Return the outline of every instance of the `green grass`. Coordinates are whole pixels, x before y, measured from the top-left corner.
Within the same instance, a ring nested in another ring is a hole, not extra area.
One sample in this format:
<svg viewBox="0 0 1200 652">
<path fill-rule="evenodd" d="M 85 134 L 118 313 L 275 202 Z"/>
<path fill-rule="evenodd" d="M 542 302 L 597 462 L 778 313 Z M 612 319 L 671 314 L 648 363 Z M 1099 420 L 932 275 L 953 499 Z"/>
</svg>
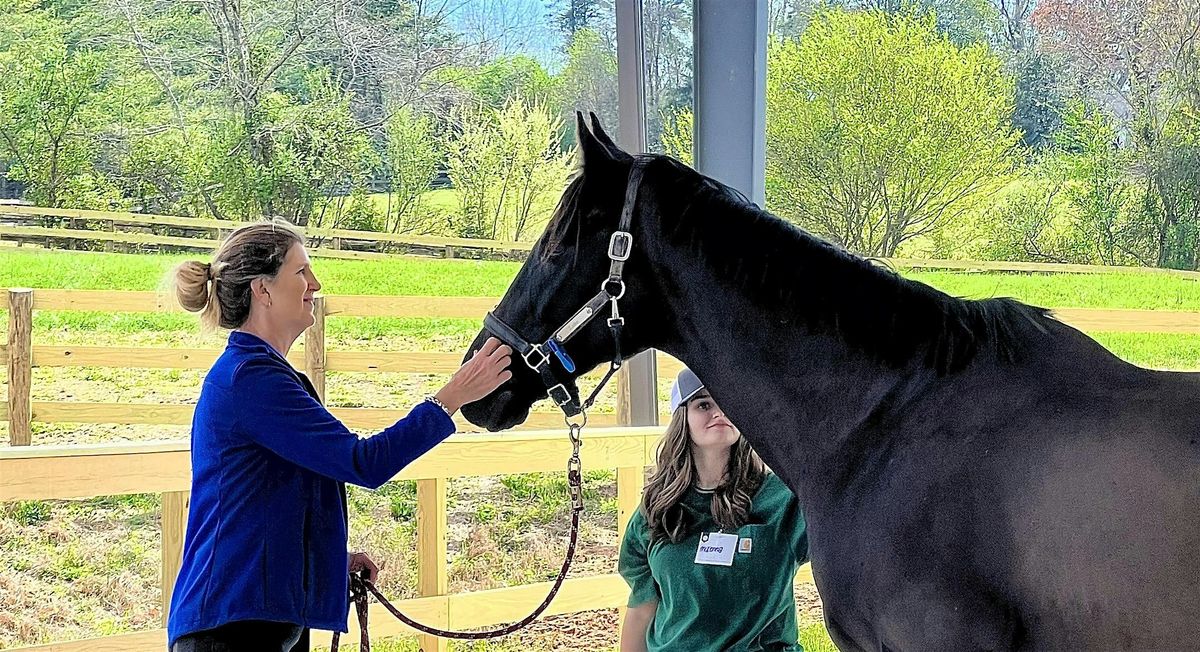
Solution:
<svg viewBox="0 0 1200 652">
<path fill-rule="evenodd" d="M 799 641 L 805 652 L 838 652 L 822 623 L 816 623 L 806 626 L 802 626 L 799 633 Z"/>
<path fill-rule="evenodd" d="M 445 260 L 396 257 L 392 259 L 361 261 L 318 259 L 314 266 L 326 294 L 371 294 L 439 296 L 500 296 L 518 269 L 518 263 L 468 260 Z M 187 259 L 208 260 L 205 255 L 124 254 L 54 251 L 36 249 L 14 250 L 0 251 L 0 287 L 15 287 L 156 291 L 165 290 L 170 272 L 175 265 Z"/>
<path fill-rule="evenodd" d="M 1076 274 L 906 272 L 904 276 L 929 284 L 957 297 L 978 298 L 1009 296 L 1037 305 L 1058 307 L 1135 308 L 1200 311 L 1200 282 L 1158 274 Z M 327 294 L 365 294 L 443 296 L 501 296 L 521 265 L 516 262 L 399 258 L 370 261 L 317 260 L 314 266 Z M 12 249 L 0 252 L 0 286 L 17 287 L 155 291 L 165 289 L 169 271 L 182 260 L 203 255 L 116 254 Z"/>
<path fill-rule="evenodd" d="M 905 276 L 931 285 L 954 296 L 969 298 L 1013 297 L 1027 303 L 1047 307 L 1142 309 L 1200 311 L 1200 281 L 1155 274 L 1063 274 L 908 272 Z"/>
<path fill-rule="evenodd" d="M 451 188 L 442 188 L 428 191 L 422 196 L 421 201 L 424 208 L 438 215 L 446 215 L 455 213 L 460 209 L 457 191 Z M 376 209 L 381 214 L 388 209 L 388 195 L 384 193 L 374 193 L 370 198 Z"/>
</svg>

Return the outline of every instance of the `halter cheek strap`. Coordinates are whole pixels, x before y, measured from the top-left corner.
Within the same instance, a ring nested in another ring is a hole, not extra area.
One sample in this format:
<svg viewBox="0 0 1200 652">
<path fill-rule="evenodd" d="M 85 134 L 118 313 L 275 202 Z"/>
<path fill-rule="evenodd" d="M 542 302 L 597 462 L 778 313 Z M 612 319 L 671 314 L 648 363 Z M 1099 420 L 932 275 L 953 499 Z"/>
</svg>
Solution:
<svg viewBox="0 0 1200 652">
<path fill-rule="evenodd" d="M 638 191 L 648 157 L 637 157 L 632 164 L 618 227 L 611 235 L 607 252 L 610 263 L 609 273 L 598 292 L 558 328 L 542 343 L 532 343 L 490 311 L 484 318 L 484 328 L 513 348 L 530 368 L 541 378 L 548 395 L 569 419 L 589 409 L 599 392 L 623 363 L 620 341 L 624 320 L 619 311 L 619 300 L 624 296 L 626 288 L 623 278 L 623 268 L 632 251 L 633 241 L 630 228 Z M 558 382 L 551 371 L 551 359 L 557 360 L 567 373 L 575 373 L 576 365 L 565 349 L 566 343 L 600 314 L 606 303 L 611 307 L 607 323 L 614 345 L 614 352 L 608 372 L 588 398 L 581 404 L 563 384 Z"/>
</svg>

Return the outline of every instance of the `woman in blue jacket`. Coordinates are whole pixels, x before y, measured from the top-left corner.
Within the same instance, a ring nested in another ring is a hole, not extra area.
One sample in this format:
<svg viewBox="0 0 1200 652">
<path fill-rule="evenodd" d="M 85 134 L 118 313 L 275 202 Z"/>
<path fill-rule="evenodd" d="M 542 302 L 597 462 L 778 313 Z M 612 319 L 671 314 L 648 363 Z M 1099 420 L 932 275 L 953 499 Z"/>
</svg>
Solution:
<svg viewBox="0 0 1200 652">
<path fill-rule="evenodd" d="M 169 647 L 176 652 L 287 652 L 297 645 L 307 651 L 307 628 L 346 631 L 348 608 L 348 570 L 377 570 L 365 555 L 347 553 L 346 481 L 375 489 L 455 431 L 451 415 L 464 404 L 484 397 L 509 378 L 510 349 L 492 338 L 435 396 L 428 397 L 404 418 L 373 437 L 360 440 L 322 406 L 310 381 L 285 360 L 292 343 L 313 323 L 313 295 L 321 286 L 313 273 L 301 234 L 283 221 L 251 224 L 232 233 L 220 246 L 211 263 L 187 261 L 175 273 L 176 292 L 182 306 L 200 314 L 205 325 L 231 329 L 226 349 L 206 375 L 194 415 L 191 437 L 192 489 L 182 567 L 175 585 L 168 622 Z"/>
</svg>

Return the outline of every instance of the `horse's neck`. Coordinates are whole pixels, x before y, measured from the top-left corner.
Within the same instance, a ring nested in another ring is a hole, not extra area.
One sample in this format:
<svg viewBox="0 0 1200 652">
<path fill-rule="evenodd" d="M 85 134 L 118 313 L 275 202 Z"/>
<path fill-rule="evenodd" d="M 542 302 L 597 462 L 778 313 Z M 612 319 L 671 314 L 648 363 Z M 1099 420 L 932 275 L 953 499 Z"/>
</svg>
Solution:
<svg viewBox="0 0 1200 652">
<path fill-rule="evenodd" d="M 795 487 L 805 484 L 800 476 L 828 461 L 899 396 L 906 395 L 925 375 L 914 369 L 887 368 L 849 346 L 837 335 L 814 335 L 806 331 L 792 301 L 788 309 L 761 294 L 753 298 L 728 277 L 728 269 L 718 269 L 708 247 L 722 247 L 721 257 L 749 260 L 763 256 L 762 246 L 771 247 L 774 260 L 764 267 L 762 283 L 774 282 L 770 269 L 782 270 L 790 252 L 778 250 L 795 243 L 755 242 L 756 238 L 722 238 L 717 234 L 703 234 L 693 243 L 667 244 L 657 250 L 656 270 L 665 275 L 666 301 L 670 314 L 663 322 L 675 327 L 652 345 L 673 355 L 693 369 L 771 467 Z"/>
</svg>

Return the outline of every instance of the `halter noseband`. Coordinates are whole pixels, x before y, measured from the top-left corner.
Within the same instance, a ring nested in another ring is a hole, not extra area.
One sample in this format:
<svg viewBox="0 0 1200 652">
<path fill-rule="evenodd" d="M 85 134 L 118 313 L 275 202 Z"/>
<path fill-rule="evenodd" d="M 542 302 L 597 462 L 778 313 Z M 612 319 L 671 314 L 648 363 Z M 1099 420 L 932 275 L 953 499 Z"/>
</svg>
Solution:
<svg viewBox="0 0 1200 652">
<path fill-rule="evenodd" d="M 630 227 L 638 190 L 648 157 L 638 157 L 633 162 L 628 181 L 618 228 L 610 237 L 608 251 L 610 266 L 608 277 L 602 282 L 600 290 L 542 343 L 531 343 L 491 311 L 484 317 L 484 328 L 509 345 L 542 380 L 548 396 L 569 418 L 585 412 L 590 407 L 600 390 L 623 363 L 620 345 L 620 336 L 624 321 L 619 312 L 618 303 L 625 293 L 623 267 L 630 255 L 633 243 Z M 565 344 L 595 318 L 599 315 L 606 302 L 611 306 L 611 314 L 607 322 L 614 344 L 614 353 L 608 372 L 588 398 L 581 404 L 562 383 L 557 382 L 550 369 L 552 359 L 557 359 L 567 373 L 574 373 L 577 367 L 565 350 Z"/>
</svg>

